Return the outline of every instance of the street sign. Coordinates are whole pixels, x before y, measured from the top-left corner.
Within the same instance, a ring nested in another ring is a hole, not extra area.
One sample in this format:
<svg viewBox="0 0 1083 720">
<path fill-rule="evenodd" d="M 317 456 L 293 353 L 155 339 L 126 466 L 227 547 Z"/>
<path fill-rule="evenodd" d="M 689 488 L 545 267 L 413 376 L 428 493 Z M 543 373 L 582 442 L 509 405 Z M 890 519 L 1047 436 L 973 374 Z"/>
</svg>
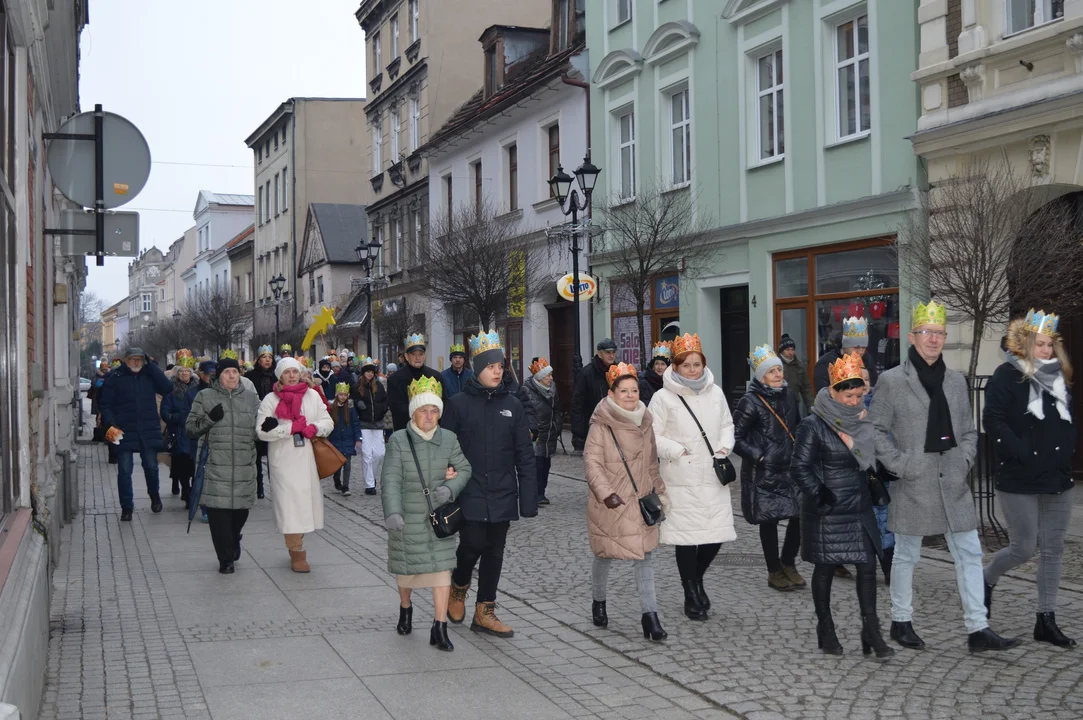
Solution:
<svg viewBox="0 0 1083 720">
<path fill-rule="evenodd" d="M 105 220 L 104 253 L 109 256 L 130 257 L 137 257 L 139 252 L 139 214 L 135 212 L 116 211 L 104 215 Z M 96 221 L 94 213 L 77 210 L 64 210 L 61 214 L 61 229 L 66 232 L 75 231 L 82 234 L 60 234 L 61 255 L 97 255 L 95 231 Z"/>
<path fill-rule="evenodd" d="M 588 300 L 597 294 L 597 281 L 591 276 L 584 273 L 579 273 L 579 300 Z M 559 279 L 556 284 L 558 295 L 564 299 L 574 301 L 573 274 L 569 273 Z"/>
<path fill-rule="evenodd" d="M 144 187 L 148 179 L 151 167 L 151 158 L 148 144 L 141 132 L 128 120 L 116 114 L 102 111 L 101 116 L 103 153 L 101 158 L 103 178 L 102 198 L 105 209 L 116 208 L 134 199 Z M 95 112 L 84 112 L 69 118 L 55 134 L 50 134 L 48 150 L 48 166 L 54 183 L 64 196 L 80 206 L 94 208 L 96 201 L 96 143 L 85 141 L 93 139 L 95 132 Z"/>
</svg>

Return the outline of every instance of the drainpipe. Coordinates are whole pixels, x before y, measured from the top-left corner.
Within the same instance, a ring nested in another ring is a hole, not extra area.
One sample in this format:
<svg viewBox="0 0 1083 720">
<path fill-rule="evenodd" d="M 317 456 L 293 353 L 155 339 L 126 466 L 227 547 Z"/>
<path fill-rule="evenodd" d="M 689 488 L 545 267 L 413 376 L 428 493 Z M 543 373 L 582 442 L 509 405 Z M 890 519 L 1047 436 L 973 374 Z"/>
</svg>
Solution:
<svg viewBox="0 0 1083 720">
<path fill-rule="evenodd" d="M 591 115 L 590 84 L 585 81 L 572 78 L 565 72 L 561 77 L 562 82 L 567 85 L 582 88 L 586 94 L 586 138 L 587 158 L 591 156 L 592 149 L 591 138 Z M 594 348 L 594 311 L 588 313 L 588 329 L 590 340 L 589 347 Z M 593 270 L 590 260 L 592 253 L 592 236 L 588 232 L 587 241 L 587 252 L 588 256 L 587 275 L 593 275 Z M 593 205 L 592 201 L 586 210 L 588 217 L 593 217 Z"/>
<path fill-rule="evenodd" d="M 296 130 L 298 119 L 298 105 L 295 99 L 291 101 L 292 108 L 290 126 L 291 140 L 291 156 L 289 172 L 291 183 L 291 208 L 294 213 L 290 221 L 291 267 L 290 285 L 293 289 L 291 296 L 292 305 L 291 330 L 296 322 L 297 312 L 297 251 L 296 233 L 298 212 L 297 206 L 296 161 L 296 141 L 297 135 Z"/>
</svg>

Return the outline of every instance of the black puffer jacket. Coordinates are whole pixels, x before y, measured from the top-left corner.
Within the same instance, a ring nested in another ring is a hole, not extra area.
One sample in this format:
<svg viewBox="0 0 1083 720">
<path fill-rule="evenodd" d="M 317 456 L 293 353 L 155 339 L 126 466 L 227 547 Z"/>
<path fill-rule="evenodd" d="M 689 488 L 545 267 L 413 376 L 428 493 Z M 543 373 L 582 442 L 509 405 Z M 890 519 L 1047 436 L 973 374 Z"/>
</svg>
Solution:
<svg viewBox="0 0 1083 720">
<path fill-rule="evenodd" d="M 252 382 L 256 389 L 257 395 L 261 401 L 269 394 L 273 391 L 276 380 L 273 367 L 265 370 L 257 366 L 245 374 L 245 377 Z"/>
<path fill-rule="evenodd" d="M 387 390 L 389 407 L 392 415 L 393 428 L 397 431 L 406 428 L 410 420 L 409 409 L 408 387 L 411 382 L 424 376 L 435 378 L 443 385 L 441 374 L 437 371 L 425 365 L 416 369 L 408 364 L 404 364 L 387 379 Z M 448 398 L 442 391 L 442 399 L 446 402 Z"/>
<path fill-rule="evenodd" d="M 572 401 L 571 412 L 571 428 L 574 448 L 582 449 L 590 428 L 590 420 L 597 405 L 608 393 L 609 388 L 606 373 L 607 368 L 598 356 L 594 356 L 589 364 L 583 368 L 575 384 Z"/>
<path fill-rule="evenodd" d="M 360 421 L 361 428 L 380 430 L 384 428 L 384 419 L 389 409 L 388 395 L 382 383 L 377 379 L 375 380 L 376 390 L 372 390 L 369 384 L 362 377 L 356 387 L 354 404 Z"/>
<path fill-rule="evenodd" d="M 791 475 L 803 494 L 801 518 L 801 556 L 805 561 L 818 564 L 853 564 L 870 562 L 874 558 L 867 553 L 866 535 L 879 554 L 881 542 L 865 471 L 861 470 L 852 454 L 834 430 L 817 415 L 811 414 L 802 421 L 796 432 L 796 441 L 791 467 Z M 826 502 L 825 486 L 833 497 L 833 502 Z"/>
<path fill-rule="evenodd" d="M 530 399 L 536 420 L 531 429 L 535 435 L 534 452 L 536 457 L 552 457 L 555 453 L 557 444 L 563 428 L 563 414 L 559 408 L 560 403 L 555 384 L 551 387 L 552 393 L 548 395 L 541 389 L 540 385 L 533 377 L 526 381 L 524 386 Z"/>
<path fill-rule="evenodd" d="M 790 474 L 790 463 L 793 452 L 792 434 L 799 421 L 794 395 L 785 387 L 778 393 L 770 393 L 759 380 L 753 380 L 747 393 L 741 398 L 733 415 L 735 430 L 735 452 L 742 458 L 741 471 L 741 492 L 742 512 L 746 521 L 755 524 L 791 518 L 800 514 L 799 491 Z M 785 429 L 764 403 L 766 401 L 786 425 Z"/>
<path fill-rule="evenodd" d="M 827 352 L 818 359 L 814 371 L 814 386 L 813 395 L 817 394 L 822 389 L 829 386 L 829 365 L 837 361 L 842 355 L 841 350 L 836 348 Z M 871 353 L 867 349 L 863 362 L 870 375 L 870 386 L 875 387 L 879 375 Z"/>
<path fill-rule="evenodd" d="M 528 432 L 537 426 L 537 418 L 533 402 L 529 392 L 526 387 L 518 382 L 513 373 L 505 371 L 502 381 L 508 392 L 519 400 L 523 407 L 524 411 L 524 420 L 527 426 Z"/>
<path fill-rule="evenodd" d="M 1044 419 L 1039 419 L 1028 410 L 1030 383 L 1019 370 L 1007 362 L 998 367 L 987 385 L 983 421 L 986 432 L 993 441 L 998 463 L 996 489 L 1010 493 L 1033 494 L 1061 493 L 1075 486 L 1071 474 L 1073 457 L 1076 445 L 1076 427 L 1060 417 L 1053 397 L 1048 393 L 1042 392 Z"/>
<path fill-rule="evenodd" d="M 522 404 L 511 394 L 503 383 L 494 389 L 483 388 L 476 378 L 471 378 L 464 391 L 446 401 L 441 426 L 457 435 L 462 451 L 471 466 L 471 477 L 457 499 L 467 520 L 483 522 L 501 522 L 536 516 L 538 511 L 534 454 Z"/>
</svg>

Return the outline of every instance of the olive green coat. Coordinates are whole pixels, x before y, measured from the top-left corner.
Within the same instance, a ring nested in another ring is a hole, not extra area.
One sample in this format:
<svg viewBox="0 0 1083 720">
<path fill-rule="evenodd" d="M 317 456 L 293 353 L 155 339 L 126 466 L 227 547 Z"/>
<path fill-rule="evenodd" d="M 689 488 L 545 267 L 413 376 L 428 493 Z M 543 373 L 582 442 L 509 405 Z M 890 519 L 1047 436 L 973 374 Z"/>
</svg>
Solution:
<svg viewBox="0 0 1083 720">
<path fill-rule="evenodd" d="M 255 423 L 259 400 L 257 394 L 241 385 L 232 391 L 224 390 L 216 380 L 212 387 L 201 390 L 196 396 L 187 420 L 185 431 L 189 438 L 198 439 L 197 459 L 203 444 L 209 442 L 209 452 L 200 504 L 207 507 L 222 509 L 248 509 L 256 503 L 256 440 Z M 207 415 L 218 404 L 222 405 L 224 417 L 216 423 Z"/>
<path fill-rule="evenodd" d="M 412 575 L 450 570 L 456 566 L 457 537 L 438 539 L 432 530 L 428 508 L 406 433 L 411 433 L 426 485 L 431 491 L 444 484 L 452 491 L 452 499 L 457 498 L 471 476 L 471 467 L 462 452 L 456 434 L 439 428 L 431 440 L 426 441 L 409 428 L 393 433 L 387 444 L 381 477 L 381 494 L 385 518 L 397 513 L 403 516 L 405 526 L 402 531 L 388 531 L 388 570 L 395 575 Z M 452 465 L 459 473 L 452 480 L 444 480 L 448 465 Z M 438 505 L 430 494 L 434 507 Z"/>
</svg>

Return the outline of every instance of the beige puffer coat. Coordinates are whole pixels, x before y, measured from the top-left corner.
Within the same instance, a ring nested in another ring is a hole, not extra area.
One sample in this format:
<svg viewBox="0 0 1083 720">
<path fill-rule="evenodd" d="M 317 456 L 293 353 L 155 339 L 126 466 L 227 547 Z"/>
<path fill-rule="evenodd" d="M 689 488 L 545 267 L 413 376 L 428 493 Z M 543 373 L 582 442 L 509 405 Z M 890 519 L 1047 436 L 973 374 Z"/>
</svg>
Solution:
<svg viewBox="0 0 1083 720">
<path fill-rule="evenodd" d="M 615 410 L 606 397 L 595 407 L 584 449 L 587 482 L 589 488 L 587 514 L 588 534 L 592 551 L 597 557 L 627 560 L 641 559 L 658 545 L 658 526 L 648 528 L 642 517 L 635 492 L 610 431 L 612 429 L 623 451 L 641 498 L 653 491 L 659 494 L 665 493 L 666 487 L 661 477 L 651 414 L 644 411 L 642 423 L 637 427 L 632 420 Z M 615 492 L 625 502 L 613 510 L 605 506 L 604 500 Z"/>
</svg>

